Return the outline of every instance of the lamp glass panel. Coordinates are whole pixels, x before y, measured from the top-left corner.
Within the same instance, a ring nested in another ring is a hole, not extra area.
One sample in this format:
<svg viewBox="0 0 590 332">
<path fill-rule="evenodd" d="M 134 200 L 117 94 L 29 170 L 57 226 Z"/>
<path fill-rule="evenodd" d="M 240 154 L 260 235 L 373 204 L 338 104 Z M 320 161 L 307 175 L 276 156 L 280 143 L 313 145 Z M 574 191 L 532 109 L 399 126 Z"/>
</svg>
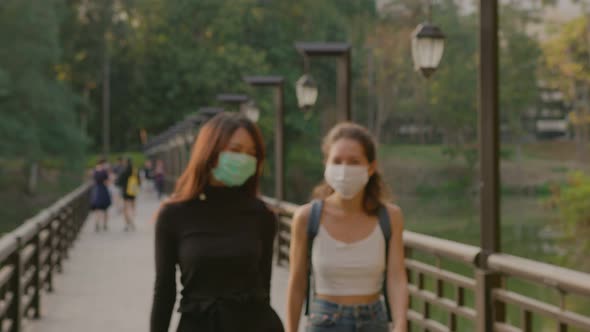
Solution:
<svg viewBox="0 0 590 332">
<path fill-rule="evenodd" d="M 258 122 L 260 116 L 260 112 L 258 108 L 254 106 L 249 106 L 245 108 L 245 116 L 252 121 L 256 123 L 257 122 Z"/>
<path fill-rule="evenodd" d="M 431 68 L 436 68 L 438 67 L 444 52 L 444 39 L 433 39 L 432 42 L 432 49 L 430 62 Z"/>
<path fill-rule="evenodd" d="M 305 88 L 304 86 L 304 106 L 309 107 L 315 105 L 318 95 L 318 91 L 317 87 L 310 86 L 306 86 Z"/>
<path fill-rule="evenodd" d="M 428 38 L 420 38 L 418 40 L 419 62 L 419 67 L 422 68 L 430 68 L 431 66 L 433 47 L 433 43 L 432 39 Z"/>
<path fill-rule="evenodd" d="M 317 99 L 318 94 L 318 90 L 316 86 L 308 81 L 307 75 L 303 75 L 296 83 L 296 93 L 298 104 L 300 108 L 310 107 L 314 105 Z"/>
</svg>

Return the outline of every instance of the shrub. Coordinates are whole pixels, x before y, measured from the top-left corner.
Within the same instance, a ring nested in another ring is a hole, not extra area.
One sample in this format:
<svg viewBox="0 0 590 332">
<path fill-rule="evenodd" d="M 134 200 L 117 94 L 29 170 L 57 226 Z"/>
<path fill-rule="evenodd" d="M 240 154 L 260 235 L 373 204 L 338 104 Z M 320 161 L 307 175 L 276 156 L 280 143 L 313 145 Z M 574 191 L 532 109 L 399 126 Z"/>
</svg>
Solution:
<svg viewBox="0 0 590 332">
<path fill-rule="evenodd" d="M 586 257 L 590 250 L 590 176 L 580 172 L 574 172 L 569 175 L 567 183 L 560 187 L 554 188 L 549 204 L 558 210 L 560 215 L 560 225 L 566 237 L 568 248 L 573 251 L 571 257 Z M 588 264 L 588 261 L 582 263 Z"/>
</svg>

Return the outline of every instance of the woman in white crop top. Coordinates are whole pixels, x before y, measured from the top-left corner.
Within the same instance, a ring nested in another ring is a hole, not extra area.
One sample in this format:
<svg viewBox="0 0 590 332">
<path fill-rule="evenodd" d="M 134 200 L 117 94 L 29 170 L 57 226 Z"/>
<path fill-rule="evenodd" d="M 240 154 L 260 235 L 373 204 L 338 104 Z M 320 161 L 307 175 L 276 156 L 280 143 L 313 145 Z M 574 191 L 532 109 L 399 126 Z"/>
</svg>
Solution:
<svg viewBox="0 0 590 332">
<path fill-rule="evenodd" d="M 308 285 L 308 266 L 311 266 L 314 281 L 311 286 L 311 291 L 314 295 L 310 305 L 307 327 L 308 332 L 330 331 L 335 332 L 407 332 L 407 318 L 408 296 L 402 237 L 403 221 L 401 208 L 387 202 L 386 188 L 377 169 L 375 140 L 364 127 L 351 123 L 341 123 L 332 129 L 324 139 L 323 150 L 325 161 L 325 181 L 314 190 L 314 198 L 323 202 L 319 218 L 319 227 L 312 242 L 311 259 L 308 258 L 310 237 L 308 227 L 312 213 L 312 203 L 302 206 L 295 214 L 292 226 L 286 332 L 298 332 L 302 308 L 305 302 Z M 387 255 L 384 233 L 379 223 L 379 214 L 385 211 L 389 218 L 382 218 L 390 223 L 389 251 Z M 393 323 L 390 328 L 386 306 L 381 297 L 384 277 Z"/>
</svg>

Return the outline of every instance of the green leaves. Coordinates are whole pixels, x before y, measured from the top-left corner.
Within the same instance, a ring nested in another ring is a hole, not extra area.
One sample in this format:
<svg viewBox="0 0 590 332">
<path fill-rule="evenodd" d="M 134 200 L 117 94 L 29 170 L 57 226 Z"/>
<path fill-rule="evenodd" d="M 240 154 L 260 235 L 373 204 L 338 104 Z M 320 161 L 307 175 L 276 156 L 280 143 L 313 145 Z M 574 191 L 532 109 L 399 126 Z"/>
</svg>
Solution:
<svg viewBox="0 0 590 332">
<path fill-rule="evenodd" d="M 3 46 L 0 50 L 0 157 L 14 159 L 39 160 L 50 156 L 77 157 L 83 152 L 84 139 L 75 121 L 75 108 L 76 96 L 63 84 L 57 80 L 54 68 L 60 59 L 61 49 L 59 35 L 62 1 L 51 0 L 40 3 L 30 0 L 7 0 L 0 5 L 0 42 Z"/>
<path fill-rule="evenodd" d="M 588 203 L 590 200 L 590 176 L 579 171 L 569 174 L 567 183 L 559 188 L 552 189 L 553 194 L 549 203 L 558 210 L 561 216 L 559 228 L 565 232 L 565 243 L 568 248 L 574 255 L 568 255 L 569 263 L 580 264 L 587 267 L 589 262 L 585 259 L 590 248 L 590 206 Z"/>
</svg>

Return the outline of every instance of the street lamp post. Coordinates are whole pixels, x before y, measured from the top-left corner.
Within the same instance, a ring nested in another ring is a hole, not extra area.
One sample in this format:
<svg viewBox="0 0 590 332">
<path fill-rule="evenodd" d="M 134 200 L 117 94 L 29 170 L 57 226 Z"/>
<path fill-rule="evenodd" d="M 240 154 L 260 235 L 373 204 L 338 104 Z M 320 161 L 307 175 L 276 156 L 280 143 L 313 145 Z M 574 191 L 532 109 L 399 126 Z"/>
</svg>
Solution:
<svg viewBox="0 0 590 332">
<path fill-rule="evenodd" d="M 498 273 L 492 272 L 487 268 L 487 259 L 489 255 L 501 251 L 500 225 L 499 125 L 498 92 L 499 73 L 498 68 L 498 0 L 480 0 L 479 61 L 478 108 L 479 161 L 480 169 L 479 182 L 480 216 L 480 241 L 481 253 L 478 264 L 479 268 L 476 273 L 476 281 L 478 285 L 476 293 L 476 331 L 493 331 L 495 322 L 505 320 L 505 305 L 498 301 L 493 301 L 492 290 L 502 285 L 502 277 Z M 412 37 L 412 51 L 415 67 L 421 71 L 424 76 L 428 77 L 436 70 L 444 49 L 444 36 L 438 28 L 430 23 L 425 23 L 418 26 Z"/>
<path fill-rule="evenodd" d="M 351 89 L 350 74 L 351 70 L 350 57 L 350 51 L 351 47 L 349 43 L 341 42 L 296 42 L 294 47 L 305 57 L 337 57 L 337 97 L 338 117 L 340 121 L 351 121 Z"/>
<path fill-rule="evenodd" d="M 480 0 L 479 63 L 478 101 L 479 105 L 479 127 L 480 201 L 480 240 L 482 253 L 480 259 L 480 269 L 476 274 L 476 282 L 482 286 L 477 289 L 484 293 L 477 296 L 480 300 L 476 302 L 477 312 L 477 331 L 494 331 L 494 322 L 504 320 L 505 314 L 505 308 L 500 302 L 494 301 L 491 295 L 492 289 L 501 286 L 502 280 L 501 276 L 487 270 L 487 257 L 491 254 L 501 251 L 500 228 L 500 210 L 499 147 L 499 131 L 498 86 L 499 79 L 498 66 L 498 0 Z"/>
<path fill-rule="evenodd" d="M 275 121 L 275 197 L 279 204 L 284 198 L 284 115 L 284 79 L 280 76 L 247 76 L 243 78 L 247 83 L 253 86 L 266 87 L 273 87 L 275 90 L 275 106 L 276 110 Z"/>
<path fill-rule="evenodd" d="M 484 252 L 491 253 L 500 251 L 499 216 L 499 124 L 498 97 L 498 12 L 497 1 L 481 0 L 480 5 L 480 51 L 479 98 L 479 128 L 481 180 L 481 216 L 482 220 L 481 239 L 481 245 Z"/>
</svg>

